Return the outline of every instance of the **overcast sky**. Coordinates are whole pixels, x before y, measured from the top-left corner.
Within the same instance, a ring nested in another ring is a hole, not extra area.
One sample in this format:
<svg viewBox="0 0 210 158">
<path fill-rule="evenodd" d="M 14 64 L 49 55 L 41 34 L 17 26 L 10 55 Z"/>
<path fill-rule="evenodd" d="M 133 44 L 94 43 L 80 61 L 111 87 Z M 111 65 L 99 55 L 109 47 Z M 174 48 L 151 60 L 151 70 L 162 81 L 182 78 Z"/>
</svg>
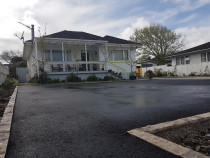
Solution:
<svg viewBox="0 0 210 158">
<path fill-rule="evenodd" d="M 27 25 L 35 24 L 36 36 L 39 35 L 37 31 L 40 26 L 42 30 L 46 26 L 47 30 L 47 34 L 49 34 L 65 30 L 78 31 L 82 31 L 102 36 L 107 35 L 128 39 L 136 27 L 142 28 L 153 23 L 159 23 L 186 36 L 188 43 L 187 48 L 195 46 L 210 41 L 210 0 L 8 0 L 0 2 L 0 52 L 3 50 L 23 50 L 23 43 L 13 34 L 21 35 L 24 30 L 26 40 L 30 39 L 30 30 L 22 25 L 18 24 L 19 21 Z"/>
</svg>

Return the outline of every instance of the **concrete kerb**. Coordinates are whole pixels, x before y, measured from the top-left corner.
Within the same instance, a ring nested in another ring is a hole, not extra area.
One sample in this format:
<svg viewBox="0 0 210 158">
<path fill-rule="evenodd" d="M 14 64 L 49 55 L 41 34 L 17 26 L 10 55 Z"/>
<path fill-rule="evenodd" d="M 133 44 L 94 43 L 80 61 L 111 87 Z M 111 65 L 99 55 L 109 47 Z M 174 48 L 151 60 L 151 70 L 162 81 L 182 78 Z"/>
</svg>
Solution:
<svg viewBox="0 0 210 158">
<path fill-rule="evenodd" d="M 162 138 L 155 135 L 153 133 L 167 129 L 185 125 L 185 124 L 190 123 L 198 122 L 210 119 L 210 112 L 208 113 L 206 113 L 189 117 L 167 122 L 154 125 L 149 125 L 145 127 L 134 129 L 126 132 L 137 137 L 160 148 L 175 155 L 185 158 L 209 158 L 209 157 L 193 150 L 177 144 Z"/>
<path fill-rule="evenodd" d="M 151 78 L 154 80 L 210 80 L 210 77 L 153 77 L 155 78 Z"/>
<path fill-rule="evenodd" d="M 1 120 L 0 125 L 0 158 L 4 158 L 6 153 L 10 131 L 12 121 L 13 111 L 16 99 L 17 93 L 17 91 L 18 93 L 17 86 L 14 91 L 6 108 L 4 112 L 4 114 Z"/>
</svg>

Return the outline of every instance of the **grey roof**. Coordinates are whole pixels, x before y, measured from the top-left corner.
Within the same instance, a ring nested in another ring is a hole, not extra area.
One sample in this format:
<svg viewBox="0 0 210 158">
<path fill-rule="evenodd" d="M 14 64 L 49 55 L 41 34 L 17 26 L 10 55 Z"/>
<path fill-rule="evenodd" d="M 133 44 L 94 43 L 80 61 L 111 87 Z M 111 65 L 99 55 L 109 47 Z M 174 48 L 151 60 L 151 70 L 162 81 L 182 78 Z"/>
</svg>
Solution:
<svg viewBox="0 0 210 158">
<path fill-rule="evenodd" d="M 134 44 L 141 45 L 138 43 L 134 43 L 134 42 L 119 38 L 107 35 L 103 37 L 88 33 L 84 32 L 72 31 L 63 30 L 65 31 L 58 32 L 53 34 L 47 35 L 44 37 L 51 38 L 72 39 L 76 39 L 91 40 L 95 40 L 108 41 L 108 43 L 123 44 Z M 24 41 L 27 42 L 32 42 L 32 40 L 27 40 L 29 41 Z"/>
<path fill-rule="evenodd" d="M 108 41 L 109 43 L 124 44 L 136 44 L 136 43 L 126 40 L 111 36 L 106 35 L 106 36 L 103 37 L 88 33 L 84 32 L 71 31 L 67 31 L 66 30 L 52 34 L 46 36 L 46 37 L 53 38 L 58 38 L 73 39 L 77 39 L 94 40 L 99 40 Z"/>
<path fill-rule="evenodd" d="M 123 44 L 138 44 L 136 43 L 122 39 L 115 37 L 106 35 L 106 36 L 103 37 L 102 40 L 105 40 L 109 42 L 110 43 Z"/>
<path fill-rule="evenodd" d="M 84 32 L 71 31 L 67 31 L 66 30 L 52 34 L 46 36 L 46 37 L 51 38 L 58 38 L 73 39 L 77 39 L 92 40 L 100 40 L 102 37 L 95 35 Z"/>
<path fill-rule="evenodd" d="M 173 55 L 174 56 L 185 54 L 189 53 L 203 50 L 208 49 L 210 49 L 210 42 L 208 42 L 203 44 L 202 44 L 195 47 L 190 48 L 179 52 Z"/>
</svg>

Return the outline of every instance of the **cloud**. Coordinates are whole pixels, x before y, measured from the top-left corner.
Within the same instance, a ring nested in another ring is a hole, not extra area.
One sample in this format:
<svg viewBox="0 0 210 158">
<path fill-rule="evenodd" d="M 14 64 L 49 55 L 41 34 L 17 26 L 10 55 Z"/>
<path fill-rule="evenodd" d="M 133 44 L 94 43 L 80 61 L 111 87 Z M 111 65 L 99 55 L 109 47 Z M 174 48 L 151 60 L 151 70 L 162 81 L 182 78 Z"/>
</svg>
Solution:
<svg viewBox="0 0 210 158">
<path fill-rule="evenodd" d="M 185 23 L 190 21 L 196 18 L 197 16 L 197 14 L 193 14 L 177 22 L 180 23 Z"/>
<path fill-rule="evenodd" d="M 127 39 L 128 40 L 130 36 L 135 32 L 133 31 L 137 28 L 141 28 L 140 29 L 150 25 L 150 23 L 143 17 L 141 17 L 137 19 L 136 22 L 132 23 L 131 24 L 128 28 L 127 26 L 120 34 L 120 37 L 124 39 Z"/>
<path fill-rule="evenodd" d="M 153 21 L 160 23 L 166 23 L 170 20 L 176 16 L 177 16 L 181 13 L 186 13 L 191 11 L 195 11 L 195 10 L 205 6 L 209 4 L 210 4 L 210 0 L 161 0 L 162 3 L 171 3 L 170 7 L 168 9 L 161 11 L 155 11 L 151 10 L 147 11 L 148 17 L 150 17 L 150 20 Z M 191 20 L 195 17 L 187 17 L 192 19 L 185 19 L 187 20 Z"/>
<path fill-rule="evenodd" d="M 186 47 L 186 49 L 189 48 L 194 47 L 196 46 L 210 41 L 210 31 L 209 33 L 210 27 L 183 27 L 184 28 L 179 28 L 175 30 L 178 33 L 180 33 L 186 36 L 186 41 L 187 39 L 188 43 Z"/>
<path fill-rule="evenodd" d="M 24 32 L 25 30 L 25 36 L 26 38 L 30 38 L 30 30 L 29 30 L 17 23 L 20 21 L 26 24 L 33 24 L 31 23 L 38 25 L 38 22 L 33 18 L 33 14 L 34 13 L 29 10 L 39 1 L 37 0 L 29 0 L 31 1 L 25 0 L 18 1 L 14 0 L 7 0 L 0 4 L 0 12 L 1 10 L 0 17 L 0 42 L 1 44 L 0 51 L 8 49 L 12 49 L 17 50 L 17 49 L 22 50 L 23 45 L 19 43 L 22 43 L 19 39 L 14 36 L 14 34 L 21 36 L 23 30 Z"/>
</svg>

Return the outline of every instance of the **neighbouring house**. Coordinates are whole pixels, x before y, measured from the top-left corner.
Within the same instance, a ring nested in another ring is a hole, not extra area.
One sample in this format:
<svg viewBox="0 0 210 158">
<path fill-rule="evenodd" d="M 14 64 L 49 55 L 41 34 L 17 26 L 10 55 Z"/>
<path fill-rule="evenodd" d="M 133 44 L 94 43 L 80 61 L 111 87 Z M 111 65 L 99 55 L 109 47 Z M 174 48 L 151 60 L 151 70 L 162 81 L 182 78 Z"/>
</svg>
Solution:
<svg viewBox="0 0 210 158">
<path fill-rule="evenodd" d="M 204 63 L 209 62 L 210 62 L 210 42 L 203 44 L 186 50 L 179 52 L 173 55 L 172 56 L 172 66 L 179 65 L 196 64 Z"/>
<path fill-rule="evenodd" d="M 70 73 L 74 73 L 79 76 L 82 80 L 86 79 L 89 75 L 94 74 L 100 78 L 103 78 L 110 72 L 120 73 L 123 78 L 128 78 L 129 74 L 133 71 L 135 71 L 135 57 L 136 49 L 141 47 L 141 45 L 133 42 L 118 38 L 110 36 L 106 36 L 102 37 L 84 32 L 68 31 L 65 30 L 63 31 L 41 37 L 36 37 L 32 40 L 26 41 L 24 44 L 23 57 L 27 60 L 27 64 L 28 70 L 27 80 L 30 80 L 36 73 L 39 77 L 40 72 L 46 72 L 49 78 L 53 79 L 58 78 L 61 80 L 65 80 Z"/>
<path fill-rule="evenodd" d="M 175 66 L 178 73 L 178 75 L 190 75 L 188 74 L 194 73 L 197 75 L 201 75 L 210 74 L 210 42 L 208 42 L 197 46 L 177 53 L 173 55 L 172 56 L 172 66 Z"/>
<path fill-rule="evenodd" d="M 155 66 L 147 68 L 148 69 L 144 68 L 142 70 L 143 75 L 147 70 L 153 70 L 151 71 L 160 70 L 163 72 L 171 72 L 176 75 L 180 76 L 197 75 L 210 75 L 210 42 L 204 44 L 188 49 L 187 49 L 172 55 L 170 58 L 172 59 L 172 66 L 167 65 Z"/>
</svg>

